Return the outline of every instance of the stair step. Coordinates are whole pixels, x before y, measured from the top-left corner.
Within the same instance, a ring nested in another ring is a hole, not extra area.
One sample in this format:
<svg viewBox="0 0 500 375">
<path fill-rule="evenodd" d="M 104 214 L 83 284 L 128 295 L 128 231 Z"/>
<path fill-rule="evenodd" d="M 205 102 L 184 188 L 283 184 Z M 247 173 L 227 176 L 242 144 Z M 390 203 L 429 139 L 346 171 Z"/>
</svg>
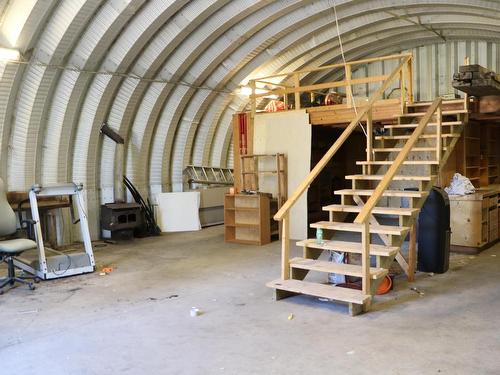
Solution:
<svg viewBox="0 0 500 375">
<path fill-rule="evenodd" d="M 334 240 L 324 240 L 322 244 L 318 244 L 315 239 L 307 239 L 297 242 L 296 245 L 299 246 L 318 249 L 361 254 L 362 252 L 362 247 L 361 243 L 355 242 L 342 241 Z M 377 256 L 393 256 L 397 254 L 399 250 L 399 248 L 395 246 L 387 246 L 374 244 L 370 244 L 370 255 Z"/>
<path fill-rule="evenodd" d="M 410 124 L 405 124 L 385 125 L 384 127 L 385 129 L 410 128 L 416 128 L 418 125 L 418 123 L 412 123 Z M 460 121 L 452 121 L 450 122 L 442 122 L 442 126 L 456 126 L 461 125 L 464 123 Z M 428 123 L 428 126 L 436 126 L 438 125 L 437 121 L 432 123 Z"/>
<path fill-rule="evenodd" d="M 438 161 L 434 160 L 406 160 L 401 164 L 406 165 L 438 165 L 439 163 Z M 356 165 L 391 165 L 395 162 L 392 160 L 385 160 L 383 161 L 358 161 L 357 160 Z"/>
<path fill-rule="evenodd" d="M 398 190 L 386 190 L 382 193 L 384 197 L 399 197 L 420 198 L 425 197 L 428 193 L 424 191 L 399 190 Z M 374 190 L 364 189 L 341 189 L 343 190 L 338 190 L 333 193 L 340 195 L 349 195 L 370 196 L 374 194 Z"/>
<path fill-rule="evenodd" d="M 404 148 L 400 147 L 394 147 L 390 148 L 372 148 L 373 152 L 399 152 Z M 436 147 L 415 147 L 411 149 L 411 152 L 429 152 L 436 151 Z M 443 146 L 442 150 L 445 151 L 449 148 Z"/>
<path fill-rule="evenodd" d="M 375 207 L 372 211 L 373 214 L 400 215 L 398 216 L 410 216 L 416 213 L 418 213 L 419 209 L 413 208 L 408 208 L 386 207 Z M 340 212 L 357 213 L 361 212 L 363 206 L 347 205 L 329 205 L 323 207 L 324 212 L 325 211 Z"/>
<path fill-rule="evenodd" d="M 417 102 L 415 103 L 411 103 L 407 104 L 407 107 L 414 107 L 425 106 L 429 106 L 433 104 L 433 102 Z M 443 99 L 442 104 L 453 104 L 464 103 L 464 99 L 449 99 L 448 100 L 444 100 Z"/>
<path fill-rule="evenodd" d="M 313 271 L 322 272 L 333 273 L 350 276 L 359 277 L 363 277 L 362 268 L 360 265 L 337 263 L 327 261 L 310 259 L 298 257 L 290 259 L 290 267 L 293 268 Z M 378 279 L 384 277 L 388 273 L 388 269 L 374 267 L 370 267 L 370 279 Z"/>
<path fill-rule="evenodd" d="M 397 175 L 393 177 L 393 181 L 430 181 L 436 177 L 435 175 L 418 176 L 412 175 Z M 378 181 L 383 179 L 386 176 L 382 175 L 368 175 L 358 174 L 356 175 L 349 175 L 345 176 L 346 179 L 351 180 L 374 180 Z"/>
<path fill-rule="evenodd" d="M 290 279 L 286 280 L 277 279 L 266 284 L 267 287 L 290 292 L 314 296 L 315 297 L 323 298 L 350 303 L 363 304 L 371 299 L 371 295 L 364 295 L 362 291 L 353 289 L 338 287 L 331 285 L 322 284 Z"/>
<path fill-rule="evenodd" d="M 426 112 L 415 112 L 413 113 L 408 113 L 395 115 L 394 117 L 400 118 L 415 117 L 422 117 L 426 115 Z M 442 115 L 452 115 L 459 114 L 468 113 L 468 111 L 462 109 L 460 110 L 452 110 L 442 111 Z"/>
<path fill-rule="evenodd" d="M 334 230 L 352 232 L 361 232 L 363 228 L 363 224 L 353 223 L 336 222 L 324 221 L 314 223 L 310 224 L 310 228 L 318 228 L 330 230 Z M 402 235 L 409 231 L 409 227 L 398 226 L 380 225 L 374 225 L 370 224 L 369 229 L 372 234 Z"/>
<path fill-rule="evenodd" d="M 375 136 L 376 141 L 377 140 L 395 140 L 408 139 L 411 137 L 411 133 L 410 135 L 403 135 L 383 136 Z M 460 138 L 461 134 L 453 133 L 445 133 L 441 135 L 444 138 Z M 418 138 L 425 139 L 429 139 L 436 138 L 436 134 L 423 134 Z"/>
</svg>

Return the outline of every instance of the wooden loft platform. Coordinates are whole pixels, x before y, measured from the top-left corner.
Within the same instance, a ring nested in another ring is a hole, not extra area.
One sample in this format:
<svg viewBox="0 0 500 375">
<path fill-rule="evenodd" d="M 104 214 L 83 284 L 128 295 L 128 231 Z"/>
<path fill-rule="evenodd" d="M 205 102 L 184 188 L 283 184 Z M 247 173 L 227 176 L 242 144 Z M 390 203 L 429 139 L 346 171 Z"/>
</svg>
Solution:
<svg viewBox="0 0 500 375">
<path fill-rule="evenodd" d="M 309 113 L 311 125 L 335 125 L 343 127 L 348 125 L 352 119 L 352 118 L 356 116 L 355 110 L 353 107 L 346 104 L 342 104 L 338 105 L 325 106 L 306 108 L 306 111 Z M 401 112 L 401 100 L 399 99 L 392 99 L 380 100 L 374 103 L 372 111 L 372 120 L 376 122 L 392 123 L 397 121 L 393 114 Z M 365 103 L 358 103 L 356 110 L 363 109 Z M 366 121 L 367 116 L 363 116 L 362 121 Z"/>
<path fill-rule="evenodd" d="M 269 96 L 280 97 L 286 110 L 292 110 L 305 109 L 310 115 L 310 124 L 315 125 L 347 125 L 368 102 L 357 98 L 352 94 L 357 86 L 371 86 L 375 90 L 390 78 L 395 83 L 393 87 L 386 87 L 381 96 L 370 108 L 370 113 L 374 121 L 392 122 L 397 120 L 394 114 L 402 114 L 407 103 L 413 103 L 413 71 L 411 54 L 398 54 L 394 55 L 358 60 L 350 62 L 323 66 L 317 68 L 300 70 L 292 72 L 257 78 L 249 81 L 249 85 L 252 91 L 250 96 L 251 110 L 251 119 L 256 115 L 258 106 L 262 103 L 262 99 Z M 307 94 L 314 95 L 327 95 L 331 90 L 338 91 L 337 96 L 345 96 L 345 104 L 327 105 L 305 107 L 301 106 L 301 95 Z M 371 62 L 392 62 L 402 66 L 394 75 L 380 75 L 360 77 L 353 77 L 353 72 L 357 73 L 368 67 Z M 314 84 L 307 84 L 318 74 L 344 77 L 344 79 Z M 399 89 L 398 97 L 388 99 L 395 87 Z M 366 121 L 366 115 L 361 119 Z"/>
</svg>

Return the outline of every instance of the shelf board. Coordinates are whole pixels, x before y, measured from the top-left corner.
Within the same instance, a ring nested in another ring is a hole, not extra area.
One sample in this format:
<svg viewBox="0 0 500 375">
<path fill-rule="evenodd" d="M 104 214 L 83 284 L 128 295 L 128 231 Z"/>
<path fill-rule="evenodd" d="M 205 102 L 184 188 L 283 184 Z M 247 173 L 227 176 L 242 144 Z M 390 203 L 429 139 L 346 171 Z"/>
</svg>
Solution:
<svg viewBox="0 0 500 375">
<path fill-rule="evenodd" d="M 239 211 L 257 211 L 260 209 L 257 207 L 235 207 L 234 210 Z"/>
<path fill-rule="evenodd" d="M 256 245 L 260 245 L 260 243 L 259 241 L 243 240 L 238 239 L 234 238 L 236 239 L 229 239 L 225 241 L 228 242 L 240 244 Z"/>
<path fill-rule="evenodd" d="M 258 227 L 261 225 L 257 223 L 235 223 L 235 226 L 238 227 Z"/>
</svg>

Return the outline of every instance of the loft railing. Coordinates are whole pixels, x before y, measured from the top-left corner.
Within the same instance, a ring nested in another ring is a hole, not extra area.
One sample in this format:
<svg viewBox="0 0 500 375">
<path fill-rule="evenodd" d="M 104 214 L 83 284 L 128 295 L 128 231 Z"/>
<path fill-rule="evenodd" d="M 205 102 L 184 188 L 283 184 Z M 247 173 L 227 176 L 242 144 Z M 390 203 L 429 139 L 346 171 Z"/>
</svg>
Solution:
<svg viewBox="0 0 500 375">
<path fill-rule="evenodd" d="M 274 220 L 282 221 L 282 254 L 281 277 L 283 280 L 290 279 L 289 246 L 289 211 L 320 173 L 358 125 L 359 122 L 366 118 L 367 126 L 367 156 L 371 161 L 372 127 L 372 111 L 375 102 L 381 98 L 384 92 L 389 86 L 398 76 L 404 81 L 403 74 L 403 70 L 411 71 L 411 67 L 412 55 L 397 55 L 400 60 L 400 64 L 384 79 L 382 84 L 372 95 L 366 104 L 359 108 L 356 115 L 336 141 L 311 171 L 306 178 L 302 181 L 294 192 L 274 216 Z M 363 252 L 363 259 L 370 256 L 367 248 Z M 362 62 L 383 60 L 384 58 L 368 59 Z M 353 81 L 342 81 L 345 83 L 350 83 Z M 365 293 L 369 289 L 363 289 Z M 365 274 L 363 280 L 367 279 Z M 396 57 L 392 56 L 384 59 Z M 356 62 L 351 63 L 351 65 L 355 64 Z"/>
<path fill-rule="evenodd" d="M 351 108 L 356 103 L 353 103 L 352 88 L 353 85 L 369 84 L 386 81 L 390 75 L 386 75 L 370 76 L 358 78 L 352 78 L 352 73 L 355 68 L 371 63 L 385 61 L 405 59 L 406 63 L 403 68 L 399 70 L 400 77 L 400 98 L 402 106 L 406 103 L 413 103 L 413 83 L 412 55 L 408 53 L 365 59 L 338 64 L 327 65 L 317 68 L 300 70 L 289 73 L 285 73 L 257 78 L 249 81 L 249 86 L 251 89 L 250 102 L 251 100 L 251 112 L 253 117 L 256 111 L 258 99 L 272 95 L 282 96 L 285 103 L 285 109 L 288 109 L 288 95 L 293 93 L 295 102 L 294 109 L 301 109 L 300 98 L 300 93 L 316 93 L 320 91 L 335 88 L 344 88 L 346 96 L 346 107 Z M 324 83 L 301 86 L 301 79 L 307 75 L 330 70 L 331 71 L 339 68 L 344 70 L 345 79 L 341 81 L 324 82 Z"/>
</svg>

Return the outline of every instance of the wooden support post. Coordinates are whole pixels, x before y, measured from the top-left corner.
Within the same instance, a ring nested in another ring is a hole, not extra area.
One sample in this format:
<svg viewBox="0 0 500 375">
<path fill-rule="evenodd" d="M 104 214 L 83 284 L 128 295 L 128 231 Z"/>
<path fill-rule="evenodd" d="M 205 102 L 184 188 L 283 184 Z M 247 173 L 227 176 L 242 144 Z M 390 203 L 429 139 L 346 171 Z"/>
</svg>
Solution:
<svg viewBox="0 0 500 375">
<path fill-rule="evenodd" d="M 295 109 L 299 109 L 301 108 L 300 101 L 300 92 L 298 91 L 296 91 L 294 95 L 295 95 Z M 300 78 L 298 73 L 295 73 L 294 76 L 294 88 L 299 88 L 300 86 Z"/>
<path fill-rule="evenodd" d="M 401 114 L 405 113 L 406 107 L 407 96 L 406 95 L 406 82 L 407 69 L 405 68 L 401 70 L 400 75 L 400 90 L 401 110 Z"/>
<path fill-rule="evenodd" d="M 366 134 L 367 140 L 367 161 L 373 161 L 373 113 L 371 107 L 370 109 L 367 113 L 367 130 L 366 128 L 367 136 Z M 372 175 L 372 166 L 373 165 L 369 164 L 367 170 L 368 174 Z"/>
<path fill-rule="evenodd" d="M 282 221 L 282 263 L 281 276 L 282 280 L 286 280 L 290 279 L 290 274 L 289 251 L 289 213 L 287 212 Z"/>
<path fill-rule="evenodd" d="M 437 119 L 436 134 L 436 159 L 438 162 L 438 164 L 441 160 L 442 152 L 442 104 L 440 104 L 437 109 L 436 114 Z"/>
<path fill-rule="evenodd" d="M 412 104 L 414 100 L 413 93 L 413 57 L 412 57 L 408 60 L 407 65 L 407 72 L 408 70 L 407 78 L 408 98 L 408 103 Z"/>
<path fill-rule="evenodd" d="M 415 280 L 416 262 L 416 248 L 417 234 L 416 225 L 415 223 L 411 226 L 410 231 L 409 253 L 408 264 L 408 281 L 412 282 Z"/>
<path fill-rule="evenodd" d="M 465 93 L 464 96 L 464 108 L 467 112 L 469 109 L 469 97 L 467 93 Z M 470 65 L 470 59 L 467 55 L 464 59 L 464 65 Z"/>
<path fill-rule="evenodd" d="M 362 261 L 361 259 L 362 267 L 362 290 L 363 294 L 367 295 L 371 295 L 370 290 L 370 280 L 371 282 L 370 273 L 370 239 L 369 224 L 369 220 L 366 220 L 362 225 Z"/>
<path fill-rule="evenodd" d="M 352 107 L 353 103 L 352 101 L 353 99 L 351 82 L 352 76 L 352 72 L 351 65 L 347 64 L 346 66 L 345 64 L 345 71 L 346 91 L 346 95 L 347 105 L 348 107 Z"/>
<path fill-rule="evenodd" d="M 251 94 L 250 98 L 251 102 L 251 116 L 252 120 L 255 116 L 256 110 L 256 84 L 255 80 L 250 80 L 249 83 L 249 85 L 252 91 Z"/>
</svg>

